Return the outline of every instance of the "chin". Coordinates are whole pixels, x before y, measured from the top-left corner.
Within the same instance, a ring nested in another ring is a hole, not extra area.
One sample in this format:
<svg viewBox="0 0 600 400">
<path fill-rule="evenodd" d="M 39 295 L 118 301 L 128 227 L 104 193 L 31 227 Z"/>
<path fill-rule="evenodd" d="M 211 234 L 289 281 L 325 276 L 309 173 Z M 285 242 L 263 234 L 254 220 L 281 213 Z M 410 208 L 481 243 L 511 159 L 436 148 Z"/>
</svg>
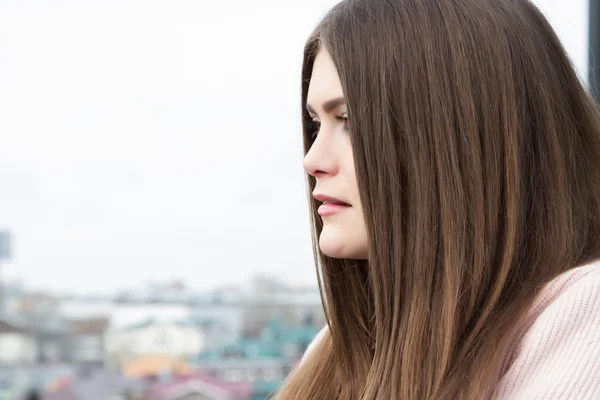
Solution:
<svg viewBox="0 0 600 400">
<path fill-rule="evenodd" d="M 332 249 L 329 247 L 320 245 L 320 250 L 321 248 L 322 253 L 331 258 L 343 259 L 348 258 L 346 252 L 342 251 L 343 250 Z"/>
<path fill-rule="evenodd" d="M 319 239 L 319 247 L 323 254 L 331 258 L 346 259 L 367 259 L 365 246 L 362 246 L 357 243 L 354 243 L 351 237 L 346 237 L 343 232 L 333 232 L 329 229 L 324 228 Z"/>
</svg>

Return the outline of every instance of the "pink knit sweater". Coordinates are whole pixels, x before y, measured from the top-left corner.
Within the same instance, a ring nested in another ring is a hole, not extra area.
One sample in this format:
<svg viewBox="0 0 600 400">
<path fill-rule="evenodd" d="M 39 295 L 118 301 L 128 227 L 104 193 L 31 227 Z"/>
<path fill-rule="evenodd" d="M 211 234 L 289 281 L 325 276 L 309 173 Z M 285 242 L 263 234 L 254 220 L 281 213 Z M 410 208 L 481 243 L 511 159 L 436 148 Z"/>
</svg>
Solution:
<svg viewBox="0 0 600 400">
<path fill-rule="evenodd" d="M 596 400 L 600 399 L 600 262 L 595 262 L 588 265 L 569 270 L 548 283 L 538 296 L 529 312 L 520 322 L 520 331 L 506 353 L 501 365 L 499 380 L 492 399 L 547 400 L 557 399 Z"/>
<path fill-rule="evenodd" d="M 497 381 L 493 383 L 493 400 L 600 400 L 600 261 L 569 270 L 548 283 L 537 297 L 531 309 L 519 323 L 518 333 L 502 359 Z M 307 351 L 311 350 L 324 333 L 324 328 L 315 339 Z"/>
</svg>

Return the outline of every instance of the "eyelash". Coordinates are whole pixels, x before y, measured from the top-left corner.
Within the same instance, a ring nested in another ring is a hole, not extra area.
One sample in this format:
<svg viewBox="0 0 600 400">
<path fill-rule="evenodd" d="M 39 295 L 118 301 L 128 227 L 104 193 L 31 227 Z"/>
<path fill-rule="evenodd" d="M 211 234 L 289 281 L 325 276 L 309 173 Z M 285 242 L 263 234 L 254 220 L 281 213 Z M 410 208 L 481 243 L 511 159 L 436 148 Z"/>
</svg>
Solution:
<svg viewBox="0 0 600 400">
<path fill-rule="evenodd" d="M 315 140 L 318 134 L 320 127 L 320 122 L 315 121 L 311 119 L 308 123 L 309 132 L 310 136 L 313 141 Z M 344 122 L 343 130 L 348 131 L 349 129 L 347 123 L 348 125 L 348 117 L 336 116 L 335 118 L 337 121 Z"/>
</svg>

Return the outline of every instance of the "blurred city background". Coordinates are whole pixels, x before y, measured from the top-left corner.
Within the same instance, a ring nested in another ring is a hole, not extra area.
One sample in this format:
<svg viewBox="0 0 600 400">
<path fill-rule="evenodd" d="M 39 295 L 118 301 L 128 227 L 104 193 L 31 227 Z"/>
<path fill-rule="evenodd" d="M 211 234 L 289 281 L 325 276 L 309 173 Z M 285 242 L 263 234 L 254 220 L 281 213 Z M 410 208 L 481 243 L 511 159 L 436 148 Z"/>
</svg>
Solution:
<svg viewBox="0 0 600 400">
<path fill-rule="evenodd" d="M 0 400 L 38 399 L 51 400 L 201 400 L 261 400 L 277 389 L 324 323 L 312 258 L 299 123 L 299 81 L 303 45 L 311 30 L 336 0 L 231 0 L 227 2 L 180 0 L 0 0 Z M 599 7 L 587 0 L 535 0 L 559 34 L 584 82 L 596 83 L 588 74 L 596 68 L 592 48 L 600 43 L 594 38 Z"/>
</svg>

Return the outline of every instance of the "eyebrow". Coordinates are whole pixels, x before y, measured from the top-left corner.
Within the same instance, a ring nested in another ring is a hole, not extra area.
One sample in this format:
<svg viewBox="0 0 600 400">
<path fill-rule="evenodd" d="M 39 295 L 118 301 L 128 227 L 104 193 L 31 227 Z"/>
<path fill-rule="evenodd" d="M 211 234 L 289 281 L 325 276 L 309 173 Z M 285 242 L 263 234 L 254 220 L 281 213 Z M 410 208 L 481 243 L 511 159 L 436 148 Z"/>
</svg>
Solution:
<svg viewBox="0 0 600 400">
<path fill-rule="evenodd" d="M 344 97 L 338 97 L 327 101 L 323 104 L 322 108 L 325 113 L 329 113 L 336 108 L 347 103 Z M 306 104 L 306 108 L 308 112 L 314 115 L 316 114 L 316 113 L 312 107 L 308 104 Z"/>
</svg>

